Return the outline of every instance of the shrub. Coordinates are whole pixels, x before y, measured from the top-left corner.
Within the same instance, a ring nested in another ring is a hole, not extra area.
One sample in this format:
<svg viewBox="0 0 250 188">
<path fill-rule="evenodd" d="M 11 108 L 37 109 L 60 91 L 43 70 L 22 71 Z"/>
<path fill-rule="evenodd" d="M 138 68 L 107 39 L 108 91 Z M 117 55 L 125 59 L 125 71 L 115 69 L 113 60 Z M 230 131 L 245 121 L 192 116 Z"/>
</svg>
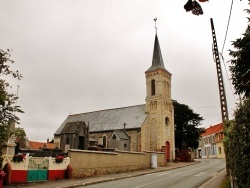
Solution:
<svg viewBox="0 0 250 188">
<path fill-rule="evenodd" d="M 235 120 L 229 122 L 226 126 L 227 127 L 225 131 L 226 136 L 225 141 L 225 147 L 227 151 L 227 156 L 229 167 L 231 171 L 233 176 L 236 180 L 238 187 L 241 188 L 250 187 L 250 167 L 249 169 L 250 163 L 250 141 L 249 143 L 250 137 L 250 97 L 248 97 L 243 103 L 243 104 L 239 106 L 234 115 L 235 116 Z"/>
</svg>

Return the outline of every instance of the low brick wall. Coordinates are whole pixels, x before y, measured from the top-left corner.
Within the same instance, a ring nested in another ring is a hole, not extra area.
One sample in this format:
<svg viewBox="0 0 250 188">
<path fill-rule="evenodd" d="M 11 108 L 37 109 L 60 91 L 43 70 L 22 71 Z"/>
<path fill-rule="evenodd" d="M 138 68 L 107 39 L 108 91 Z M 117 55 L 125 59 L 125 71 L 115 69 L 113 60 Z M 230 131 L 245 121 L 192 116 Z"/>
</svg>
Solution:
<svg viewBox="0 0 250 188">
<path fill-rule="evenodd" d="M 126 152 L 122 151 L 108 152 L 93 151 L 83 150 L 78 150 L 72 149 L 68 151 L 68 155 L 71 159 L 70 163 L 73 169 L 73 177 L 76 178 L 88 177 L 96 175 L 101 175 L 111 173 L 117 173 L 126 172 L 150 168 L 151 164 L 151 156 L 152 152 Z M 164 153 L 157 153 L 157 165 L 162 166 L 166 165 Z"/>
</svg>

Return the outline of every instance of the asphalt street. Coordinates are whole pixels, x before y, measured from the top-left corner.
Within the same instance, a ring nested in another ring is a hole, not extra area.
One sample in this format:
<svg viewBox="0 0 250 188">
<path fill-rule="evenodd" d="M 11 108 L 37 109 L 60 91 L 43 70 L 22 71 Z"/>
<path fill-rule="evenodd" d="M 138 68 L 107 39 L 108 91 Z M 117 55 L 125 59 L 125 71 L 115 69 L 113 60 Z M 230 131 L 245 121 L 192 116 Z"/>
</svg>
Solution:
<svg viewBox="0 0 250 188">
<path fill-rule="evenodd" d="M 134 177 L 113 181 L 95 184 L 90 185 L 86 186 L 80 186 L 83 188 L 101 188 L 105 187 L 120 188 L 196 188 L 200 187 L 203 183 L 207 181 L 212 177 L 213 177 L 225 168 L 225 160 L 221 159 L 202 159 L 201 162 L 195 165 L 188 166 L 181 168 L 175 169 L 168 171 L 166 171 L 143 175 L 142 176 Z"/>
</svg>

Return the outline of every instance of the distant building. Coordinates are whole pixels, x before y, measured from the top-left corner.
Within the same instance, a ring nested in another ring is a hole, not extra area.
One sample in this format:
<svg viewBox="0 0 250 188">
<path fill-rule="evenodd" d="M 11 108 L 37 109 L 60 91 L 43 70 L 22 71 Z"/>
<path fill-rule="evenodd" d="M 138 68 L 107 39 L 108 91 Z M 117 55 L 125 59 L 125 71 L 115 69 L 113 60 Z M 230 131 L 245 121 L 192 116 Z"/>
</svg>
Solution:
<svg viewBox="0 0 250 188">
<path fill-rule="evenodd" d="M 55 149 L 54 146 L 53 140 L 51 141 L 50 142 L 48 138 L 47 141 L 48 142 L 44 142 L 32 141 L 29 140 L 25 137 L 17 137 L 15 141 L 15 144 L 16 142 L 18 148 L 22 150 L 28 149 L 29 150 L 47 149 Z"/>
<path fill-rule="evenodd" d="M 206 128 L 205 132 L 201 135 L 201 138 L 199 142 L 199 146 L 197 150 L 197 158 L 225 158 L 224 146 L 223 143 L 224 138 L 223 125 L 224 124 L 220 123 L 219 124 Z"/>
<path fill-rule="evenodd" d="M 26 149 L 28 144 L 29 144 L 29 140 L 25 137 L 27 136 L 17 136 L 15 142 L 17 144 L 16 148 L 17 147 L 21 149 Z"/>
<path fill-rule="evenodd" d="M 29 141 L 28 140 L 28 144 L 27 149 L 35 150 L 42 149 L 54 149 L 54 143 L 44 142 Z"/>
<path fill-rule="evenodd" d="M 80 138 L 81 135 L 74 134 L 73 138 L 69 137 L 68 142 L 70 146 L 68 149 L 65 144 L 61 144 L 66 141 L 63 137 L 65 128 L 69 123 L 73 123 L 79 121 L 89 123 L 89 139 L 97 140 L 98 144 L 103 146 L 103 148 L 115 148 L 120 150 L 139 151 L 162 151 L 166 152 L 166 159 L 173 159 L 175 154 L 174 149 L 175 149 L 174 132 L 174 122 L 173 103 L 171 97 L 171 73 L 165 69 L 159 43 L 158 38 L 156 33 L 153 54 L 152 64 L 149 69 L 145 72 L 146 82 L 146 104 L 97 111 L 70 115 L 64 121 L 54 134 L 54 140 L 55 146 L 61 149 L 65 152 L 69 149 L 80 149 L 80 142 L 84 142 Z M 123 132 L 123 128 L 124 122 L 126 125 L 125 132 Z M 131 97 L 133 96 L 133 92 L 137 91 L 131 91 Z M 113 78 L 116 79 L 124 79 L 122 78 Z"/>
</svg>

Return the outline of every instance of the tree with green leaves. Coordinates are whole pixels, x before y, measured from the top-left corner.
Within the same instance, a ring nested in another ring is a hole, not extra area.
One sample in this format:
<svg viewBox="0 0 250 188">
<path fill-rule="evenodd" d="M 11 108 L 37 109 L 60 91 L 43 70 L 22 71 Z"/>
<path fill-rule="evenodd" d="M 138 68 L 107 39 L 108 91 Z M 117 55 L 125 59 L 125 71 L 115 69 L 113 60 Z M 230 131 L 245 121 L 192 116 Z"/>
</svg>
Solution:
<svg viewBox="0 0 250 188">
<path fill-rule="evenodd" d="M 0 50 L 0 143 L 4 143 L 7 139 L 8 135 L 7 135 L 11 120 L 12 121 L 18 122 L 19 118 L 15 115 L 15 112 L 19 112 L 21 113 L 23 112 L 18 105 L 17 107 L 16 104 L 16 100 L 19 98 L 7 90 L 11 88 L 10 84 L 3 78 L 8 78 L 8 76 L 10 76 L 19 80 L 23 77 L 22 76 L 19 72 L 20 71 L 13 71 L 10 69 L 10 65 L 16 62 L 10 59 L 11 57 L 10 50 L 5 51 L 1 49 Z"/>
<path fill-rule="evenodd" d="M 200 128 L 198 127 L 203 119 L 199 114 L 194 113 L 192 109 L 188 106 L 184 104 L 180 104 L 175 99 L 173 102 L 174 108 L 174 112 L 175 132 L 175 147 L 179 149 L 185 149 L 189 147 L 196 149 L 198 147 L 199 143 L 200 135 L 204 132 L 205 128 Z"/>
<path fill-rule="evenodd" d="M 15 127 L 14 133 L 16 137 L 16 141 L 15 144 L 16 142 L 15 152 L 16 154 L 19 153 L 19 149 L 21 148 L 25 148 L 27 147 L 26 143 L 27 139 L 26 137 L 26 133 L 24 129 L 24 128 L 19 127 Z"/>
<path fill-rule="evenodd" d="M 17 127 L 16 127 L 14 132 L 15 136 L 20 137 L 26 137 L 26 133 L 24 129 L 25 128 Z"/>
<path fill-rule="evenodd" d="M 231 61 L 230 72 L 231 72 L 232 82 L 234 86 L 236 93 L 237 94 L 241 95 L 248 96 L 250 95 L 250 87 L 246 85 L 250 80 L 250 30 L 250 26 L 249 23 L 244 34 L 242 38 L 239 38 L 232 42 L 232 46 L 234 47 L 234 50 L 229 50 L 229 55 L 233 57 Z M 246 10 L 249 15 L 250 11 L 250 10 Z M 250 22 L 250 18 L 248 18 L 248 23 Z"/>
<path fill-rule="evenodd" d="M 230 54 L 233 58 L 231 61 L 230 71 L 232 75 L 232 79 L 236 94 L 243 95 L 244 97 L 237 108 L 234 113 L 234 119 L 226 124 L 225 128 L 225 148 L 227 152 L 228 163 L 232 174 L 233 179 L 236 180 L 237 187 L 241 188 L 250 187 L 250 168 L 249 170 L 250 162 L 250 103 L 250 44 L 250 18 L 248 18 L 248 25 L 244 34 L 242 38 L 236 39 L 232 44 L 235 50 L 229 50 Z M 249 15 L 250 10 L 246 10 Z"/>
</svg>

